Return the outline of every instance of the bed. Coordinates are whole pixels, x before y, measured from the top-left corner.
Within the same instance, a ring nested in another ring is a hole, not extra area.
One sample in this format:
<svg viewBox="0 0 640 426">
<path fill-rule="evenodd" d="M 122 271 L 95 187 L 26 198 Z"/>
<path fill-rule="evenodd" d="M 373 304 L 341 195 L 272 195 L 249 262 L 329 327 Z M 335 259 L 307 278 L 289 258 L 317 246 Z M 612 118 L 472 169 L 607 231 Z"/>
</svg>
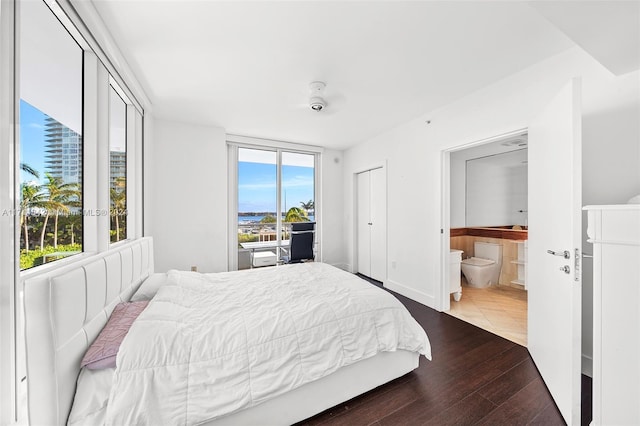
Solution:
<svg viewBox="0 0 640 426">
<path fill-rule="evenodd" d="M 304 419 L 407 373 L 417 367 L 420 354 L 431 356 L 427 336 L 412 318 L 400 327 L 390 327 L 391 318 L 409 315 L 394 297 L 352 275 L 321 263 L 281 266 L 245 272 L 207 274 L 173 271 L 167 274 L 167 285 L 162 286 L 132 326 L 118 353 L 118 368 L 92 371 L 80 368 L 80 360 L 105 323 L 115 305 L 144 293 L 140 284 L 153 274 L 151 239 L 141 239 L 60 271 L 25 282 L 25 301 L 29 414 L 31 424 L 109 424 L 135 423 L 220 424 L 290 424 Z M 357 293 L 359 298 L 345 303 L 347 314 L 341 314 L 336 307 L 340 292 Z M 231 311 L 227 316 L 223 298 L 244 309 L 242 324 L 231 324 L 239 316 Z M 331 362 L 321 359 L 304 345 L 327 347 Z M 305 306 L 308 292 L 324 299 L 323 307 Z M 323 335 L 331 335 L 335 324 L 339 325 L 339 346 Z M 274 319 L 264 320 L 260 305 L 266 305 L 266 311 L 279 312 Z M 238 388 L 229 387 L 228 377 L 205 377 L 217 370 L 224 372 Z M 218 341 L 226 329 L 243 331 L 230 334 L 229 340 Z M 355 316 L 360 316 L 375 324 L 356 325 Z M 370 337 L 363 343 L 354 344 L 358 334 Z M 168 341 L 176 344 L 164 352 L 160 348 Z M 246 366 L 233 367 L 246 354 Z M 314 284 L 300 283 L 302 277 L 315 279 Z M 234 380 L 247 372 L 249 380 Z M 231 397 L 225 397 L 226 388 L 233 389 Z M 220 364 L 218 360 L 224 358 L 232 364 Z M 291 306 L 292 297 L 303 297 Z M 195 334 L 198 328 L 206 329 L 204 334 Z M 161 393 L 167 400 L 155 401 Z M 189 352 L 183 360 L 180 352 Z"/>
</svg>

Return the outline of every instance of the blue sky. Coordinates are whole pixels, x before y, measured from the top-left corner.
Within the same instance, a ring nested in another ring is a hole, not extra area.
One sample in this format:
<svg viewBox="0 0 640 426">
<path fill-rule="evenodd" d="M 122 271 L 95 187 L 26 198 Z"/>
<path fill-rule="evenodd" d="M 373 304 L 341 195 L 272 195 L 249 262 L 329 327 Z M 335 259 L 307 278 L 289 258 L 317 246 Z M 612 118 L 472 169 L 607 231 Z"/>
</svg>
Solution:
<svg viewBox="0 0 640 426">
<path fill-rule="evenodd" d="M 251 212 L 276 212 L 276 165 L 241 161 L 238 165 L 238 211 L 242 213 Z M 313 168 L 309 167 L 292 166 L 282 165 L 283 211 L 295 206 L 300 208 L 300 203 L 314 199 L 314 181 Z M 286 209 L 284 203 L 284 196 L 286 192 Z"/>
<path fill-rule="evenodd" d="M 40 174 L 40 179 L 44 178 L 44 124 L 45 114 L 25 101 L 20 100 L 20 163 L 25 163 L 37 170 Z M 21 171 L 21 182 L 28 181 L 38 181 L 33 176 Z"/>
<path fill-rule="evenodd" d="M 238 177 L 239 181 L 238 196 L 238 212 L 276 212 L 276 164 L 271 164 L 239 161 L 238 166 Z M 39 171 L 42 181 L 45 168 L 44 159 L 44 126 L 45 114 L 25 101 L 20 100 L 20 162 L 27 164 Z M 300 207 L 300 203 L 314 199 L 314 167 L 307 167 L 288 165 L 282 165 L 282 187 L 283 191 L 282 208 L 284 212 L 291 207 Z M 21 172 L 21 182 L 38 180 L 25 172 Z"/>
</svg>

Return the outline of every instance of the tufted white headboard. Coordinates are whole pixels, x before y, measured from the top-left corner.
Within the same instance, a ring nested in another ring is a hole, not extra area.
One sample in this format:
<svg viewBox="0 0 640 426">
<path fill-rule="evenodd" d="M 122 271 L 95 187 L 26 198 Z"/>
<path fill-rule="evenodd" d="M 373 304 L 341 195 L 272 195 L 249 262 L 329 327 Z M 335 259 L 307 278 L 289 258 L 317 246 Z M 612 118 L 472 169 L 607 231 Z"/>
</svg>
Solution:
<svg viewBox="0 0 640 426">
<path fill-rule="evenodd" d="M 24 283 L 24 301 L 29 421 L 34 425 L 61 425 L 66 423 L 73 401 L 81 360 L 88 347 L 102 329 L 116 304 L 128 300 L 147 276 L 153 272 L 153 244 L 150 236 L 121 245 L 112 250 L 92 256 L 62 268 L 27 279 Z"/>
</svg>

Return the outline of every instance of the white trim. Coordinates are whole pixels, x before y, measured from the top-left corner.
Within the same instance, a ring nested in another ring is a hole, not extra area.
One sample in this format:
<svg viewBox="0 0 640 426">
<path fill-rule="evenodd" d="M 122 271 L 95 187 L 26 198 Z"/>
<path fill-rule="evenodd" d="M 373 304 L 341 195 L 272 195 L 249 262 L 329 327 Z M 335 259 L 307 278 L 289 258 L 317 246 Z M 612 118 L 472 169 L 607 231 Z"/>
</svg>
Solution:
<svg viewBox="0 0 640 426">
<path fill-rule="evenodd" d="M 138 110 L 134 109 L 134 146 L 135 154 L 134 173 L 130 174 L 135 178 L 135 184 L 131 185 L 134 190 L 134 198 L 132 203 L 134 215 L 128 220 L 133 219 L 132 221 L 135 226 L 135 232 L 132 237 L 138 239 L 143 237 L 143 151 L 143 117 Z"/>
<path fill-rule="evenodd" d="M 228 235 L 228 271 L 234 271 L 238 269 L 238 237 L 237 232 L 238 226 L 237 222 L 238 212 L 238 175 L 237 171 L 238 153 L 238 147 L 229 143 L 227 156 L 228 160 L 228 188 L 227 199 L 229 210 L 227 231 Z"/>
<path fill-rule="evenodd" d="M 126 142 L 125 146 L 126 152 L 126 209 L 127 213 L 126 218 L 126 238 L 130 240 L 136 238 L 137 233 L 135 217 L 136 219 L 140 213 L 136 208 L 138 179 L 139 163 L 137 157 L 136 124 L 136 108 L 125 100 L 126 110 L 126 119 L 125 124 Z"/>
<path fill-rule="evenodd" d="M 96 103 L 96 144 L 97 142 L 96 156 L 97 164 L 95 168 L 96 180 L 96 184 L 93 188 L 96 192 L 96 212 L 107 212 L 107 214 L 97 216 L 96 219 L 97 226 L 96 243 L 97 252 L 102 252 L 109 249 L 110 241 L 110 217 L 108 213 L 110 208 L 110 160 L 109 141 L 110 91 L 109 74 L 103 63 L 99 62 L 97 70 Z"/>
<path fill-rule="evenodd" d="M 440 275 L 440 280 L 441 286 L 436 286 L 437 290 L 436 294 L 440 293 L 436 299 L 436 309 L 441 312 L 450 310 L 449 284 L 450 282 L 450 269 L 449 265 L 450 259 L 450 167 L 450 157 L 451 151 L 442 151 L 441 158 L 441 179 L 442 183 L 441 204 L 441 214 L 442 219 L 440 236 L 441 240 Z"/>
<path fill-rule="evenodd" d="M 122 99 L 124 103 L 128 105 L 133 103 L 130 98 L 122 88 L 122 87 L 116 80 L 112 74 L 109 74 L 109 83 L 117 94 Z"/>
<path fill-rule="evenodd" d="M 18 52 L 16 48 L 16 2 L 12 0 L 1 0 L 0 5 L 0 213 L 4 211 L 15 212 L 18 205 L 16 198 L 18 170 L 16 166 L 19 149 L 17 134 L 18 111 L 16 91 L 19 86 L 16 64 Z M 16 306 L 17 300 L 16 287 L 19 264 L 16 260 L 16 253 L 19 253 L 16 214 L 0 214 L 0 291 L 0 424 L 9 424 L 18 420 L 17 397 L 17 377 Z"/>
<path fill-rule="evenodd" d="M 321 153 L 315 153 L 314 158 L 314 220 L 316 224 L 315 227 L 315 239 L 314 244 L 316 252 L 316 261 L 322 262 L 324 258 L 322 239 L 323 241 L 323 230 L 322 213 L 323 209 L 322 194 L 322 160 Z M 320 206 L 320 208 L 315 208 L 316 204 Z"/>
<path fill-rule="evenodd" d="M 630 210 L 635 210 L 639 209 L 638 204 L 619 204 L 617 205 L 587 205 L 582 208 L 583 211 L 594 210 L 617 210 L 621 211 Z"/>
<path fill-rule="evenodd" d="M 258 147 L 267 147 L 281 149 L 293 152 L 314 153 L 320 153 L 324 152 L 324 148 L 316 146 L 274 140 L 236 135 L 228 134 L 226 138 L 228 144 L 232 144 L 241 147 L 253 148 Z"/>
<path fill-rule="evenodd" d="M 92 2 L 79 0 L 57 0 L 58 4 L 99 59 L 126 93 L 138 110 L 143 114 L 145 110 L 150 108 L 151 103 L 141 85 L 114 41 Z"/>
<path fill-rule="evenodd" d="M 71 20 L 67 14 L 62 8 L 57 0 L 44 0 L 44 1 L 50 10 L 56 17 L 75 41 L 84 50 L 92 49 L 85 38 L 81 33 L 76 26 Z"/>
<path fill-rule="evenodd" d="M 495 136 L 493 136 L 470 142 L 465 142 L 455 146 L 449 148 L 442 151 L 454 152 L 464 150 L 470 148 L 487 144 L 495 142 L 503 139 L 507 139 L 524 133 L 528 133 L 528 127 L 520 128 L 520 129 L 508 132 Z"/>
<path fill-rule="evenodd" d="M 470 142 L 466 142 L 441 150 L 441 201 L 442 205 L 441 212 L 441 241 L 440 266 L 441 270 L 439 283 L 436 287 L 434 297 L 437 302 L 435 308 L 440 311 L 445 311 L 450 309 L 450 301 L 448 289 L 449 285 L 449 270 L 448 266 L 449 260 L 450 236 L 450 153 L 459 151 L 470 148 L 487 144 L 528 132 L 528 128 L 525 127 L 498 135 Z"/>
<path fill-rule="evenodd" d="M 436 301 L 435 297 L 422 292 L 415 289 L 396 282 L 391 280 L 387 280 L 383 286 L 386 288 L 402 295 L 420 303 L 428 307 L 434 307 Z"/>
<path fill-rule="evenodd" d="M 83 161 L 82 165 L 83 171 L 82 185 L 83 189 L 83 210 L 88 211 L 97 211 L 98 205 L 97 191 L 85 191 L 85 188 L 98 188 L 97 166 L 98 148 L 98 89 L 97 82 L 101 65 L 93 52 L 85 50 L 83 54 L 84 71 L 83 100 L 83 130 L 82 141 Z M 83 215 L 82 219 L 83 245 L 83 251 L 94 252 L 98 251 L 97 237 L 99 233 L 97 215 Z"/>
</svg>

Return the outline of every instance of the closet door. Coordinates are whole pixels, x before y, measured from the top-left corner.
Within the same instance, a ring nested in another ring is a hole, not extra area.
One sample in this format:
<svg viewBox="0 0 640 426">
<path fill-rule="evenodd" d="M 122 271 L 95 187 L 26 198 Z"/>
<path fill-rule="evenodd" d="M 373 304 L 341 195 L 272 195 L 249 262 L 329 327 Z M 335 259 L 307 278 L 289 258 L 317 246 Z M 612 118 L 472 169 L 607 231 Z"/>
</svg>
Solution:
<svg viewBox="0 0 640 426">
<path fill-rule="evenodd" d="M 370 170 L 370 203 L 369 207 L 370 213 L 370 270 L 370 277 L 379 281 L 384 281 L 386 277 L 386 208 L 386 174 L 383 168 Z"/>
<path fill-rule="evenodd" d="M 357 266 L 357 272 L 367 276 L 371 276 L 371 261 L 370 250 L 371 242 L 370 207 L 370 174 L 368 170 L 367 172 L 357 174 Z"/>
</svg>

